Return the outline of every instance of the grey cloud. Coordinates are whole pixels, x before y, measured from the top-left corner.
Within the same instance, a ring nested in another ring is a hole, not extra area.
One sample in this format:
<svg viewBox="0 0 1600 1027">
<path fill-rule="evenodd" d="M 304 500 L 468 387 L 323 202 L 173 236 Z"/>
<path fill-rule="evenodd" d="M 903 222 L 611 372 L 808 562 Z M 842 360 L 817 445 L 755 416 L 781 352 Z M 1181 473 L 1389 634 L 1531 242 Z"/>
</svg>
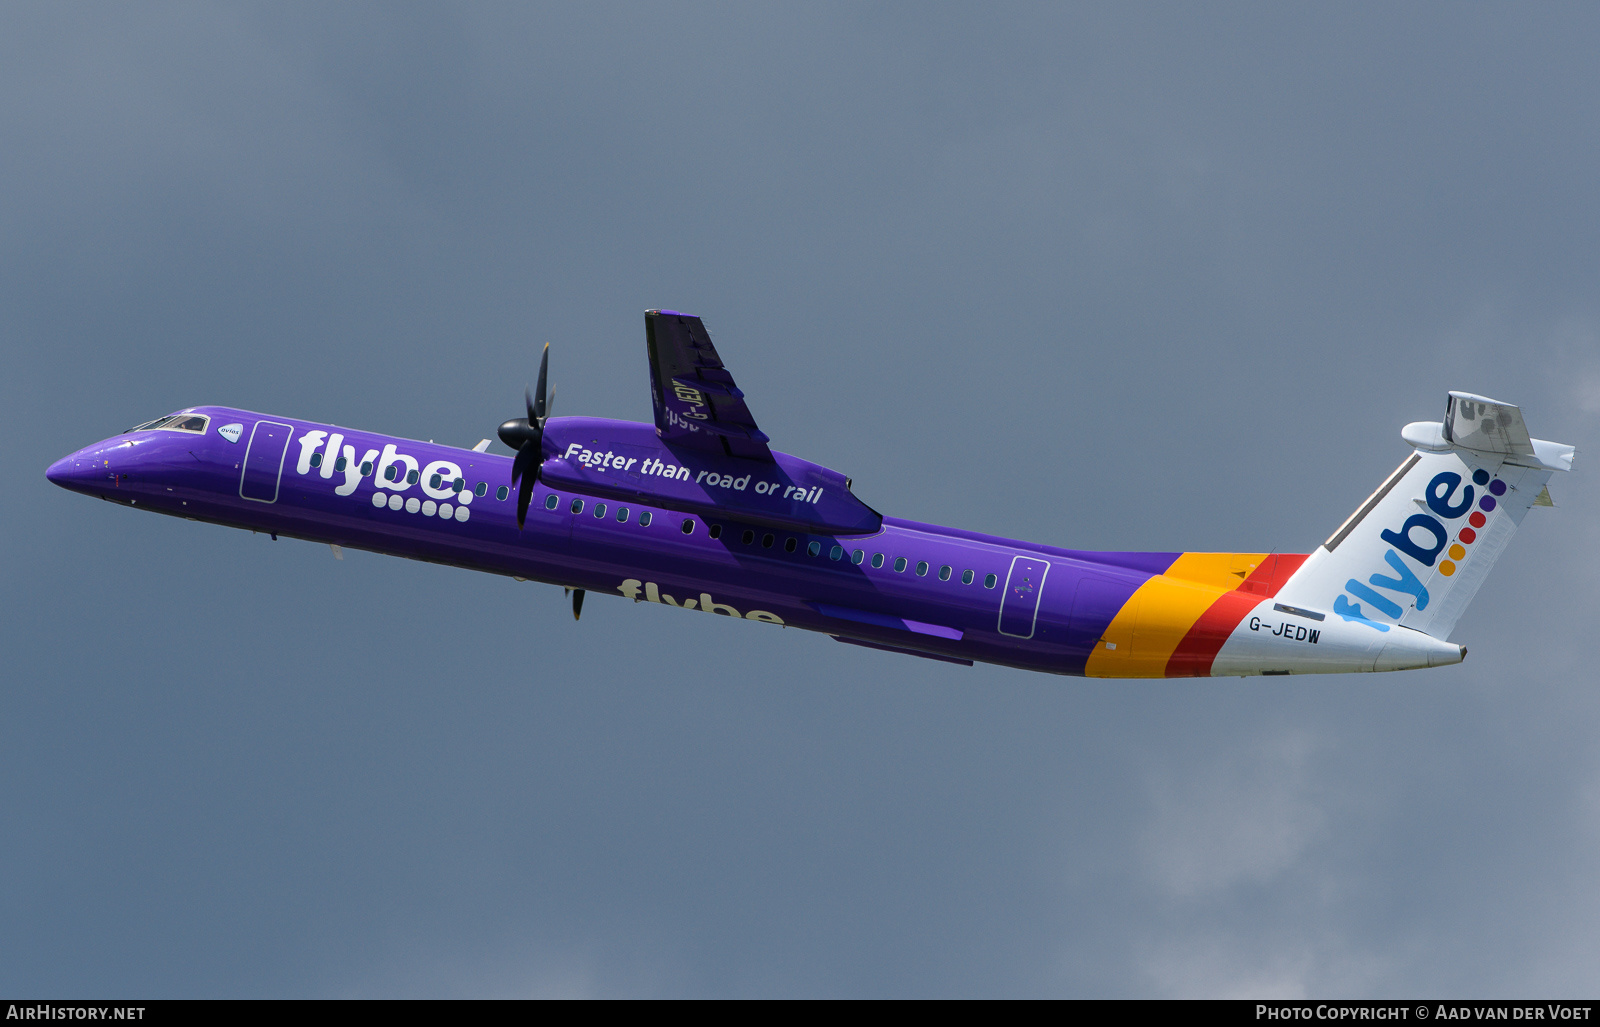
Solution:
<svg viewBox="0 0 1600 1027">
<path fill-rule="evenodd" d="M 1309 793 L 1309 767 L 1316 746 L 1307 736 L 1292 734 L 1262 740 L 1245 752 L 1222 752 L 1207 767 L 1163 768 L 1167 774 L 1182 775 L 1177 781 L 1169 777 L 1151 783 L 1153 812 L 1141 846 L 1149 871 L 1156 883 L 1182 899 L 1210 896 L 1240 884 L 1267 883 L 1297 863 L 1328 829 L 1323 798 Z"/>
</svg>

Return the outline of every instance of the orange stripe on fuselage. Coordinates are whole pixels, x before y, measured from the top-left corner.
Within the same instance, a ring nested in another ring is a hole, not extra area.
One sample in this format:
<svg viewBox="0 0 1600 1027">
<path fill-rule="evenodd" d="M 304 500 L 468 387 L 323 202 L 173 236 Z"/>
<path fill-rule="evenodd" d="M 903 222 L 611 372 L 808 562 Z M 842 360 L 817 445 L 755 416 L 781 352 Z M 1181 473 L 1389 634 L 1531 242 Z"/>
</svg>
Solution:
<svg viewBox="0 0 1600 1027">
<path fill-rule="evenodd" d="M 1120 609 L 1086 661 L 1085 676 L 1122 678 L 1208 675 L 1215 655 L 1240 621 L 1262 597 L 1273 595 L 1306 557 L 1297 555 L 1213 553 L 1184 553 L 1162 574 L 1148 579 Z"/>
<path fill-rule="evenodd" d="M 1216 655 L 1237 626 L 1261 599 L 1273 596 L 1308 557 L 1303 554 L 1272 554 L 1264 557 L 1236 591 L 1225 593 L 1199 618 L 1174 651 L 1165 671 L 1166 677 L 1209 676 Z"/>
</svg>

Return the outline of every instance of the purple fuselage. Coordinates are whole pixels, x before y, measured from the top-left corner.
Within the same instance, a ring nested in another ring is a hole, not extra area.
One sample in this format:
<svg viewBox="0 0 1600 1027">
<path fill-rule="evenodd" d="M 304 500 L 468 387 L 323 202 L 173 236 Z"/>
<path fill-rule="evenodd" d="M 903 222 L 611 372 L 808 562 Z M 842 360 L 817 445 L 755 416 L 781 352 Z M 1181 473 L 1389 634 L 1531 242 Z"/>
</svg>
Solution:
<svg viewBox="0 0 1600 1027">
<path fill-rule="evenodd" d="M 511 457 L 220 407 L 196 407 L 184 412 L 207 422 L 201 432 L 161 428 L 124 433 L 83 449 L 51 465 L 47 477 L 60 486 L 142 509 L 295 538 L 467 568 L 693 610 L 823 632 L 844 640 L 955 661 L 979 661 L 1063 674 L 1082 674 L 1089 652 L 1129 596 L 1172 563 L 1177 553 L 1098 553 L 1071 551 L 886 517 L 881 518 L 851 495 L 843 475 L 781 453 L 767 464 L 676 449 L 658 440 L 652 425 L 588 418 L 551 418 L 543 444 L 546 460 L 522 530 L 517 528 Z"/>
</svg>

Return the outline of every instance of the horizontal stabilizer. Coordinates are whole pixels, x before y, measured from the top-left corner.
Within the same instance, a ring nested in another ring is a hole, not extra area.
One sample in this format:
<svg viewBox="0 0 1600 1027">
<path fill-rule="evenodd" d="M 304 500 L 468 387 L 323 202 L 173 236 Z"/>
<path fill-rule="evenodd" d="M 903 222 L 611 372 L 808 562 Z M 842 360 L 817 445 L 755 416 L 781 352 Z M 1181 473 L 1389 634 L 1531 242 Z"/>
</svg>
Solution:
<svg viewBox="0 0 1600 1027">
<path fill-rule="evenodd" d="M 1445 438 L 1456 445 L 1483 453 L 1494 453 L 1509 456 L 1534 457 L 1534 449 L 1520 410 L 1517 406 L 1467 393 L 1451 391 L 1449 395 L 1444 425 Z"/>
<path fill-rule="evenodd" d="M 1473 394 L 1452 391 L 1448 395 L 1446 415 L 1442 422 L 1414 422 L 1402 428 L 1402 437 L 1416 449 L 1439 454 L 1455 450 L 1496 458 L 1507 463 L 1556 471 L 1570 471 L 1575 453 L 1574 446 L 1530 438 L 1519 407 Z"/>
</svg>

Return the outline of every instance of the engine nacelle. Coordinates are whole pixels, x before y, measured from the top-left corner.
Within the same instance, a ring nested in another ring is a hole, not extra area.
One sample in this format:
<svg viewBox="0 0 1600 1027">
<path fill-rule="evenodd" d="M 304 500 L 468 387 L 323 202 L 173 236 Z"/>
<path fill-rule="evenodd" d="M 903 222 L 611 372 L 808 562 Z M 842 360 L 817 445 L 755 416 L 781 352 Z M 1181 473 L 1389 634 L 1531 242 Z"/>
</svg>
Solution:
<svg viewBox="0 0 1600 1027">
<path fill-rule="evenodd" d="M 773 462 L 712 454 L 699 449 L 669 445 L 657 436 L 654 425 L 595 418 L 551 418 L 544 427 L 541 481 L 549 487 L 618 500 L 659 506 L 708 518 L 717 517 L 819 533 L 846 535 L 870 534 L 881 529 L 882 516 L 851 494 L 846 477 L 835 470 L 775 451 Z"/>
</svg>

